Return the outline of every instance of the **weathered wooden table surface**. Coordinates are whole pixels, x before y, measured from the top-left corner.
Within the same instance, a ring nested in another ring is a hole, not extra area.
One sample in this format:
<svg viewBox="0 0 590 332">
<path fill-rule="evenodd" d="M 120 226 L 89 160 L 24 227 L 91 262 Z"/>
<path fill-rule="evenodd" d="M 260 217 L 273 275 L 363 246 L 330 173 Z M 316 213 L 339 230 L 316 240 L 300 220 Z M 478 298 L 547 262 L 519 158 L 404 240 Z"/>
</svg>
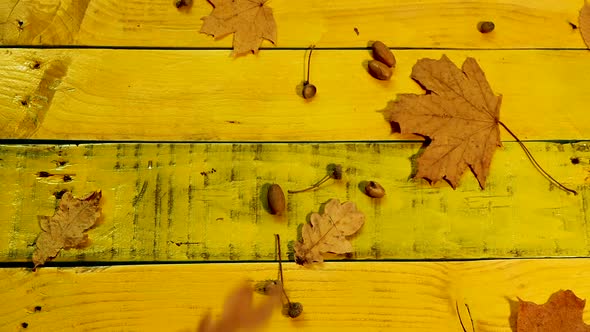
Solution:
<svg viewBox="0 0 590 332">
<path fill-rule="evenodd" d="M 273 234 L 281 234 L 285 253 L 310 213 L 331 198 L 356 202 L 368 221 L 353 242 L 355 253 L 346 261 L 330 261 L 315 269 L 284 263 L 288 294 L 304 305 L 305 313 L 295 321 L 275 313 L 266 331 L 462 331 L 455 305 L 469 304 L 476 331 L 513 331 L 517 297 L 543 303 L 554 291 L 570 288 L 583 298 L 590 298 L 589 202 L 590 198 L 590 54 L 575 28 L 583 0 L 398 1 L 306 0 L 271 0 L 278 28 L 278 47 L 265 42 L 259 54 L 230 58 L 231 36 L 217 41 L 199 32 L 202 18 L 213 8 L 206 0 L 196 0 L 190 12 L 177 11 L 173 1 L 51 0 L 3 0 L 0 5 L 0 331 L 176 331 L 194 328 L 206 311 L 220 312 L 224 296 L 241 280 L 264 280 L 276 275 Z M 411 158 L 422 146 L 418 138 L 395 135 L 379 111 L 399 93 L 423 93 L 409 75 L 418 58 L 440 58 L 444 53 L 459 65 L 468 56 L 478 60 L 495 92 L 503 95 L 501 118 L 517 133 L 548 172 L 580 193 L 576 197 L 558 190 L 538 174 L 516 142 L 503 131 L 503 146 L 494 156 L 486 189 L 481 191 L 473 175 L 466 173 L 457 189 L 410 179 Z M 85 249 L 64 251 L 54 260 L 33 273 L 31 257 L 39 230 L 38 216 L 53 214 L 62 189 L 79 196 L 102 189 L 104 218 L 99 226 L 88 232 L 93 244 Z M 343 181 L 329 183 L 320 190 L 287 198 L 289 211 L 283 218 L 270 215 L 261 203 L 266 185 L 277 182 L 285 189 L 303 188 L 323 176 L 330 162 L 344 165 Z M 393 48 L 398 64 L 391 82 L 379 82 L 370 77 L 362 66 L 371 57 L 367 44 L 380 39 Z M 304 75 L 305 51 L 315 43 L 311 74 L 319 94 L 310 102 L 296 95 Z M 370 200 L 358 187 L 366 180 L 380 181 L 389 194 L 381 201 Z M 496 30 L 482 35 L 475 27 L 482 20 L 494 21 Z M 39 171 L 58 175 L 43 178 Z"/>
</svg>

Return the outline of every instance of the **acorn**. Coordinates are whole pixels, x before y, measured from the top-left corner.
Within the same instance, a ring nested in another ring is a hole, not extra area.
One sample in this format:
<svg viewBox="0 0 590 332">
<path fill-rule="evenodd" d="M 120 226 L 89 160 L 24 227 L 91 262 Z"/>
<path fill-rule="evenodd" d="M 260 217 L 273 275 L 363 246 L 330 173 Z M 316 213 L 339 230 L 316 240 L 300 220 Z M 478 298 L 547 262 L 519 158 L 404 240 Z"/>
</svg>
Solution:
<svg viewBox="0 0 590 332">
<path fill-rule="evenodd" d="M 379 41 L 375 41 L 372 45 L 373 58 L 383 63 L 389 67 L 395 67 L 396 61 L 394 55 L 391 51 L 383 42 Z"/>
<path fill-rule="evenodd" d="M 255 284 L 255 286 L 254 290 L 258 293 L 264 295 L 271 295 L 272 293 L 276 291 L 277 287 L 283 287 L 279 284 L 279 280 L 265 280 Z"/>
<path fill-rule="evenodd" d="M 393 73 L 390 67 L 389 67 L 385 64 L 377 60 L 371 60 L 368 64 L 368 69 L 370 74 L 375 78 L 381 80 L 389 80 L 391 77 Z"/>
<path fill-rule="evenodd" d="M 343 174 L 342 166 L 339 164 L 330 164 L 328 168 L 329 168 L 329 176 L 333 178 L 334 179 L 338 180 L 342 179 L 342 172 Z"/>
<path fill-rule="evenodd" d="M 284 312 L 291 318 L 295 318 L 299 316 L 303 311 L 303 307 L 301 303 L 297 302 L 291 302 L 289 301 L 288 303 L 284 305 L 283 312 Z"/>
<path fill-rule="evenodd" d="M 378 183 L 374 181 L 369 181 L 366 185 L 364 190 L 366 195 L 367 195 L 374 198 L 379 198 L 383 197 L 386 193 L 385 194 L 385 189 Z"/>
<path fill-rule="evenodd" d="M 308 82 L 305 82 L 303 86 L 302 95 L 304 99 L 309 99 L 314 97 L 316 93 L 317 89 L 316 89 L 315 85 L 312 84 Z"/>
<path fill-rule="evenodd" d="M 483 34 L 492 32 L 495 28 L 495 24 L 493 22 L 489 21 L 482 21 L 477 24 L 477 28 L 479 32 L 483 33 Z"/>
<path fill-rule="evenodd" d="M 284 194 L 282 188 L 277 184 L 273 184 L 269 187 L 267 195 L 268 203 L 272 215 L 281 215 L 285 212 L 286 208 L 286 203 Z"/>
</svg>

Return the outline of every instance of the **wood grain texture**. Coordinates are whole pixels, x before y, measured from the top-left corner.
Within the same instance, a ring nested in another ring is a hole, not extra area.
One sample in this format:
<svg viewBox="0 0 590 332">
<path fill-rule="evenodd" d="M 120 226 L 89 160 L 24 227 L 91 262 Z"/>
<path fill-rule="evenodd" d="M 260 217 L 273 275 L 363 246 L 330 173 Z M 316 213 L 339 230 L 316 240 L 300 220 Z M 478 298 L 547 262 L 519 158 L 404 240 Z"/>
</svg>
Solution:
<svg viewBox="0 0 590 332">
<path fill-rule="evenodd" d="M 590 259 L 563 260 L 533 260 L 426 263 L 409 262 L 401 263 L 328 263 L 317 269 L 308 269 L 289 264 L 284 265 L 285 286 L 291 300 L 303 303 L 304 314 L 295 320 L 284 317 L 277 311 L 264 331 L 440 331 L 462 331 L 455 306 L 471 332 L 469 317 L 464 305 L 468 304 L 477 332 L 512 332 L 517 298 L 543 303 L 558 289 L 571 289 L 581 298 L 590 298 Z M 210 309 L 215 316 L 220 313 L 224 297 L 243 280 L 259 281 L 276 278 L 277 264 L 222 264 L 166 265 L 63 268 L 43 268 L 34 273 L 26 269 L 0 269 L 0 328 L 4 331 L 19 331 L 23 322 L 28 324 L 28 331 L 194 331 L 200 318 Z"/>
<path fill-rule="evenodd" d="M 370 58 L 370 52 L 363 50 L 342 51 L 317 49 L 312 60 L 311 80 L 318 88 L 318 95 L 309 102 L 298 95 L 304 75 L 304 51 L 285 50 L 260 53 L 258 57 L 230 59 L 224 51 L 39 50 L 7 49 L 0 53 L 0 138 L 180 141 L 195 140 L 233 141 L 387 140 L 396 138 L 380 112 L 399 93 L 424 93 L 417 83 L 410 79 L 411 68 L 420 57 L 440 58 L 444 53 L 460 66 L 467 56 L 475 57 L 485 72 L 494 92 L 504 95 L 500 118 L 524 140 L 571 139 L 590 139 L 590 121 L 586 121 L 590 95 L 586 93 L 590 72 L 590 53 L 586 51 L 421 51 L 411 50 L 397 51 L 398 66 L 393 79 L 388 82 L 377 81 L 368 74 L 363 66 Z M 503 132 L 503 139 L 511 139 Z"/>
<path fill-rule="evenodd" d="M 38 215 L 53 215 L 60 193 L 68 189 L 79 197 L 99 188 L 103 193 L 104 221 L 89 233 L 91 247 L 61 252 L 56 263 L 132 264 L 108 267 L 44 268 L 34 273 L 24 268 L 0 268 L 0 331 L 39 331 L 189 331 L 209 308 L 218 315 L 225 295 L 241 280 L 261 280 L 276 277 L 275 260 L 273 234 L 280 234 L 287 257 L 301 225 L 330 198 L 355 201 L 368 220 L 354 242 L 353 262 L 329 262 L 314 270 L 285 263 L 287 289 L 293 300 L 303 302 L 306 314 L 294 321 L 275 315 L 267 331 L 461 331 L 455 304 L 466 322 L 465 304 L 469 304 L 477 332 L 509 332 L 514 324 L 514 304 L 517 297 L 543 303 L 556 289 L 573 289 L 582 299 L 590 296 L 590 259 L 561 259 L 461 262 L 389 262 L 385 260 L 589 256 L 590 122 L 587 115 L 590 57 L 577 30 L 568 23 L 576 23 L 581 1 L 474 0 L 364 1 L 272 0 L 279 31 L 278 50 L 265 42 L 259 55 L 230 59 L 231 35 L 218 41 L 199 33 L 201 18 L 212 10 L 209 2 L 198 0 L 189 12 L 179 12 L 172 1 L 58 0 L 10 0 L 0 3 L 0 103 L 0 139 L 115 140 L 151 141 L 159 144 L 0 145 L 0 263 L 29 262 L 39 230 Z M 542 165 L 559 180 L 581 192 L 578 196 L 567 195 L 552 186 L 536 172 L 518 146 L 503 132 L 504 147 L 495 154 L 486 190 L 481 191 L 471 173 L 464 176 L 458 189 L 411 180 L 412 159 L 421 145 L 394 134 L 379 112 L 398 93 L 423 93 L 409 77 L 412 65 L 422 57 L 438 58 L 444 53 L 459 65 L 468 56 L 475 57 L 486 73 L 494 92 L 503 94 L 502 120 L 523 139 Z M 264 203 L 267 185 L 278 182 L 284 190 L 304 187 L 324 176 L 329 163 L 341 163 L 345 169 L 343 181 L 326 183 L 319 191 L 287 196 L 288 212 L 284 217 L 271 216 Z M 377 82 L 365 72 L 370 53 L 365 48 L 370 40 L 381 40 L 395 49 L 398 65 L 391 82 Z M 307 102 L 297 95 L 304 77 L 304 51 L 311 43 L 320 46 L 312 60 L 311 80 L 319 89 L 315 99 Z M 385 199 L 373 200 L 361 193 L 362 183 L 375 179 L 388 190 Z M 6 45 L 91 46 L 87 49 L 20 49 Z M 133 266 L 134 262 L 218 262 L 214 264 Z M 475 27 L 481 20 L 493 20 L 497 29 L 484 36 Z M 246 141 L 295 141 L 311 143 L 234 143 Z M 320 141 L 360 141 L 356 143 L 324 143 Z"/>
<path fill-rule="evenodd" d="M 486 190 L 480 189 L 473 175 L 465 174 L 458 189 L 454 191 L 444 182 L 431 187 L 424 181 L 409 181 L 412 170 L 411 157 L 419 151 L 420 143 L 282 144 L 116 144 L 66 146 L 0 146 L 0 157 L 0 261 L 29 261 L 39 229 L 37 215 L 53 215 L 57 202 L 56 195 L 63 190 L 69 190 L 79 197 L 95 190 L 102 190 L 104 218 L 103 224 L 88 232 L 93 244 L 88 249 L 63 251 L 57 261 L 261 261 L 274 259 L 274 233 L 281 234 L 287 254 L 287 242 L 297 240 L 298 227 L 331 198 L 355 202 L 366 215 L 366 224 L 353 242 L 355 259 L 396 259 L 565 256 L 585 256 L 589 254 L 588 229 L 590 170 L 590 146 L 587 141 L 573 144 L 526 143 L 538 160 L 554 177 L 580 192 L 579 196 L 568 195 L 549 184 L 532 166 L 516 143 L 507 143 L 495 153 Z M 288 214 L 280 217 L 270 215 L 266 206 L 266 190 L 271 183 L 278 183 L 284 190 L 305 188 L 323 177 L 329 163 L 343 164 L 344 180 L 329 182 L 317 191 L 287 195 Z M 385 187 L 387 194 L 382 200 L 371 199 L 362 192 L 363 181 L 375 180 Z M 570 158 L 578 158 L 574 165 Z"/>
<path fill-rule="evenodd" d="M 344 0 L 332 1 L 304 0 L 297 1 L 275 0 L 271 4 L 278 27 L 278 47 L 306 47 L 312 44 L 324 47 L 366 47 L 368 40 L 381 40 L 394 47 L 437 47 L 488 48 L 585 47 L 579 33 L 568 22 L 577 24 L 579 8 L 584 4 L 579 0 L 544 1 L 510 0 L 483 1 L 479 0 L 457 1 L 446 0 L 394 1 L 383 0 L 367 1 Z M 0 45 L 64 45 L 170 47 L 232 47 L 232 36 L 217 41 L 199 32 L 201 25 L 200 18 L 209 14 L 212 7 L 206 0 L 196 0 L 189 12 L 177 10 L 172 0 L 167 1 L 65 0 L 9 0 L 0 4 Z M 490 34 L 480 34 L 475 26 L 482 20 L 495 21 L 496 29 Z M 266 48 L 271 43 L 263 43 Z"/>
</svg>

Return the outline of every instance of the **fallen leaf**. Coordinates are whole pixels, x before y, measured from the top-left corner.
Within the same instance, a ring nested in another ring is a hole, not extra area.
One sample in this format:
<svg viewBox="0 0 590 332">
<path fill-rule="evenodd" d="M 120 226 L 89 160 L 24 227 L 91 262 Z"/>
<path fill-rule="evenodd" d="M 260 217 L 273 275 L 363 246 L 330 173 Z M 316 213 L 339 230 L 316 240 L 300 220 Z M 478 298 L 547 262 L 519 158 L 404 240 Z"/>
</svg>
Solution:
<svg viewBox="0 0 590 332">
<path fill-rule="evenodd" d="M 586 0 L 584 6 L 580 11 L 579 18 L 579 29 L 583 39 L 587 47 L 590 48 L 590 5 Z"/>
<path fill-rule="evenodd" d="M 294 247 L 296 256 L 296 262 L 301 265 L 314 263 L 323 261 L 323 253 L 345 254 L 353 252 L 352 244 L 347 238 L 360 230 L 364 223 L 364 214 L 356 209 L 356 205 L 352 202 L 348 202 L 341 204 L 338 199 L 332 199 L 326 204 L 323 214 L 315 213 L 311 215 L 311 222 L 303 225 L 302 232 L 302 242 L 297 242 Z"/>
<path fill-rule="evenodd" d="M 276 43 L 276 24 L 272 13 L 272 9 L 265 5 L 268 0 L 207 0 L 214 8 L 210 15 L 202 18 L 204 24 L 199 32 L 211 35 L 217 39 L 225 36 L 234 33 L 233 45 L 234 55 L 238 55 L 250 52 L 256 53 L 263 39 L 268 40 L 274 44 Z"/>
<path fill-rule="evenodd" d="M 197 330 L 199 332 L 231 332 L 240 329 L 251 329 L 259 327 L 269 320 L 275 308 L 280 307 L 281 301 L 281 287 L 275 287 L 268 293 L 269 297 L 264 299 L 259 305 L 254 305 L 253 300 L 253 289 L 248 283 L 244 283 L 229 294 L 225 302 L 221 318 L 217 321 L 213 321 L 209 312 L 202 319 Z"/>
<path fill-rule="evenodd" d="M 519 307 L 517 317 L 517 332 L 553 332 L 557 331 L 578 332 L 586 332 L 590 331 L 590 326 L 583 322 L 583 311 L 585 304 L 585 300 L 580 299 L 570 290 L 561 290 L 551 296 L 549 300 L 545 304 L 539 305 L 532 302 L 519 300 Z"/>
<path fill-rule="evenodd" d="M 81 199 L 74 198 L 71 192 L 64 193 L 59 203 L 59 205 L 55 213 L 52 217 L 44 216 L 39 216 L 40 226 L 42 230 L 36 241 L 36 246 L 33 256 L 33 260 L 35 267 L 43 264 L 49 259 L 56 257 L 61 249 L 80 248 L 88 245 L 88 235 L 84 232 L 96 224 L 101 214 L 101 210 L 99 206 L 99 202 L 102 196 L 101 191 L 96 191 Z"/>
<path fill-rule="evenodd" d="M 424 87 L 427 93 L 423 95 L 409 94 L 399 94 L 397 100 L 390 103 L 384 111 L 385 120 L 399 125 L 400 133 L 416 134 L 429 138 L 431 141 L 417 161 L 418 169 L 415 177 L 422 178 L 434 183 L 444 179 L 455 189 L 458 184 L 460 177 L 467 168 L 471 169 L 483 190 L 488 175 L 492 157 L 497 147 L 501 146 L 499 127 L 499 112 L 502 96 L 496 96 L 491 89 L 482 70 L 474 58 L 466 58 L 461 70 L 443 54 L 440 60 L 428 59 L 421 59 L 414 65 L 411 77 Z"/>
</svg>

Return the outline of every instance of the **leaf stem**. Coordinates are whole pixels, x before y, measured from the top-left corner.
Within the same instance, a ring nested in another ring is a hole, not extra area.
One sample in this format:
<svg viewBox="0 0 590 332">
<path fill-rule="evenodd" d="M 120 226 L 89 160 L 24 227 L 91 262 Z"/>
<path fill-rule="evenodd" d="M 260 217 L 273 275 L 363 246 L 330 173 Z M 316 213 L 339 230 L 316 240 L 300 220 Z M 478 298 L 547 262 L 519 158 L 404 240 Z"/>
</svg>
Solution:
<svg viewBox="0 0 590 332">
<path fill-rule="evenodd" d="M 315 46 L 316 45 L 311 45 L 310 47 L 310 51 L 308 57 L 307 72 L 307 76 L 306 83 L 309 83 L 310 71 L 310 65 L 311 57 L 313 50 Z"/>
<path fill-rule="evenodd" d="M 281 288 L 282 292 L 286 299 L 289 306 L 291 305 L 291 303 L 287 294 L 286 293 L 284 286 L 283 272 L 282 267 L 281 249 L 280 242 L 280 238 L 279 234 L 275 234 L 276 243 L 278 256 L 279 266 L 279 279 L 281 283 Z"/>
<path fill-rule="evenodd" d="M 342 166 L 338 164 L 332 164 L 328 165 L 328 174 L 316 183 L 309 187 L 304 189 L 298 190 L 288 190 L 288 193 L 292 194 L 297 193 L 308 191 L 317 188 L 331 178 L 338 180 L 342 179 Z"/>
<path fill-rule="evenodd" d="M 577 195 L 577 191 L 576 191 L 565 186 L 555 179 L 542 168 L 525 145 L 503 122 L 499 121 L 498 122 L 517 142 L 523 150 L 529 160 L 542 175 L 551 183 L 555 185 L 560 189 L 567 192 Z"/>
<path fill-rule="evenodd" d="M 299 190 L 288 190 L 288 193 L 292 194 L 297 193 L 299 193 L 311 190 L 317 188 L 322 184 L 329 180 L 331 176 L 330 175 L 326 175 L 326 176 L 314 184 L 307 188 Z"/>
</svg>

